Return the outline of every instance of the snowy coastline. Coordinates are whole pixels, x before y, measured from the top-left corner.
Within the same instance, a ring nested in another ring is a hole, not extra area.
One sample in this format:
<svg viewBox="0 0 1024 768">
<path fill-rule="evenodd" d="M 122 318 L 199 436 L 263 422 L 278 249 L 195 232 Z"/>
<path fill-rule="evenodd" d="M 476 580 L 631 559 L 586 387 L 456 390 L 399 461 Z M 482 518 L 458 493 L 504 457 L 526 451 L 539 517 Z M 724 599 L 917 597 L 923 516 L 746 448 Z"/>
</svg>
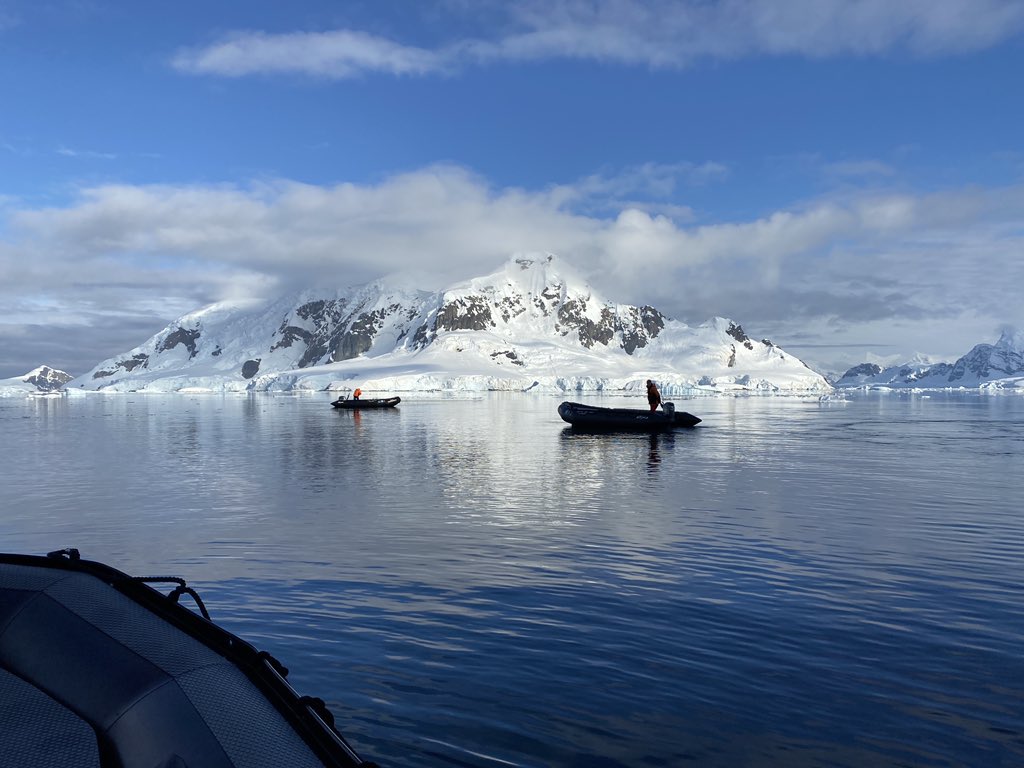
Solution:
<svg viewBox="0 0 1024 768">
<path fill-rule="evenodd" d="M 556 256 L 514 257 L 496 272 L 431 294 L 380 281 L 352 288 L 302 292 L 267 302 L 249 300 L 216 304 L 184 315 L 139 346 L 102 362 L 77 378 L 44 366 L 23 377 L 0 381 L 0 396 L 32 395 L 44 392 L 175 393 L 321 392 L 357 388 L 373 393 L 478 392 L 526 392 L 571 395 L 598 394 L 642 395 L 647 378 L 655 380 L 665 397 L 759 395 L 834 396 L 841 392 L 924 391 L 1010 393 L 1024 392 L 1024 335 L 1006 329 L 995 344 L 979 344 L 957 361 L 934 363 L 923 358 L 885 368 L 873 363 L 858 364 L 833 382 L 769 339 L 752 339 L 737 322 L 718 316 L 694 327 L 667 317 L 653 307 L 619 304 L 600 297 Z"/>
<path fill-rule="evenodd" d="M 235 381 L 186 378 L 162 378 L 144 386 L 109 387 L 98 390 L 70 388 L 47 396 L 71 396 L 143 394 L 160 395 L 293 395 L 340 394 L 359 387 L 368 395 L 379 396 L 398 394 L 404 397 L 470 396 L 497 393 L 575 397 L 646 397 L 645 379 L 611 380 L 542 377 L 531 382 L 518 379 L 499 379 L 489 376 L 451 376 L 435 375 L 362 377 L 345 380 L 323 375 L 306 375 L 269 377 L 257 387 L 239 387 Z M 943 394 L 985 396 L 1024 395 L 1024 378 L 991 381 L 975 387 L 911 387 L 867 386 L 823 390 L 819 388 L 779 388 L 767 382 L 759 382 L 762 386 L 739 385 L 732 382 L 699 383 L 686 379 L 671 380 L 658 379 L 659 388 L 665 398 L 687 399 L 722 397 L 788 397 L 809 398 L 832 402 L 873 395 L 896 396 Z M 0 397 L 42 396 L 22 389 L 0 387 Z"/>
</svg>

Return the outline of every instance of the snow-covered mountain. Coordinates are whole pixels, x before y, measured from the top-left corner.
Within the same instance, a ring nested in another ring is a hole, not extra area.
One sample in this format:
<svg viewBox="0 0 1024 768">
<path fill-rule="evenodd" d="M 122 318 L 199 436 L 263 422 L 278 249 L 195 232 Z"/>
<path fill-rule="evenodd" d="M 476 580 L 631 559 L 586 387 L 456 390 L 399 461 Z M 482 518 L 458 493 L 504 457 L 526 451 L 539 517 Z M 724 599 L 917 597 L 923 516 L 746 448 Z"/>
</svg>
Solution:
<svg viewBox="0 0 1024 768">
<path fill-rule="evenodd" d="M 73 377 L 68 373 L 43 365 L 22 376 L 0 380 L 0 397 L 11 397 L 44 394 L 57 392 Z"/>
<path fill-rule="evenodd" d="M 696 389 L 777 392 L 824 392 L 832 389 L 824 378 L 768 340 L 752 341 L 737 323 L 716 317 L 696 328 L 668 318 L 653 307 L 616 304 L 598 296 L 555 256 L 510 259 L 500 271 L 433 293 L 377 282 L 340 291 L 312 290 L 267 303 L 220 303 L 184 316 L 135 349 L 105 361 L 69 384 L 68 390 L 147 391 L 220 391 L 322 389 L 360 386 L 366 391 L 396 391 L 462 389 L 520 390 L 535 387 L 565 390 L 641 390 L 645 378 L 655 378 L 667 394 Z"/>
<path fill-rule="evenodd" d="M 849 369 L 834 385 L 838 388 L 875 387 L 944 389 L 949 388 L 969 388 L 1002 389 L 1024 388 L 1024 332 L 1004 331 L 995 344 L 977 344 L 969 352 L 954 362 L 931 363 L 919 360 L 883 368 L 875 364 L 865 363 Z"/>
</svg>

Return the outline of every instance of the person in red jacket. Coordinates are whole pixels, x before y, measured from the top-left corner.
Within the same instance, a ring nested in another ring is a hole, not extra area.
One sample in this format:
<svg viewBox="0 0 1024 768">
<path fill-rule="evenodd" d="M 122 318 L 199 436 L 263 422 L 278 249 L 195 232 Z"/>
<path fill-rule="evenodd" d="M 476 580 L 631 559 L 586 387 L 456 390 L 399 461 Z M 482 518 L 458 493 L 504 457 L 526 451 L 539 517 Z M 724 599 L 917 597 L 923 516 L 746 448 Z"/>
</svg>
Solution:
<svg viewBox="0 0 1024 768">
<path fill-rule="evenodd" d="M 653 413 L 661 403 L 661 395 L 656 385 L 652 380 L 648 379 L 646 383 L 648 400 L 650 405 L 650 409 Z"/>
<path fill-rule="evenodd" d="M 362 393 L 362 392 L 361 388 L 356 388 L 353 393 L 353 399 L 355 400 L 359 400 Z"/>
</svg>

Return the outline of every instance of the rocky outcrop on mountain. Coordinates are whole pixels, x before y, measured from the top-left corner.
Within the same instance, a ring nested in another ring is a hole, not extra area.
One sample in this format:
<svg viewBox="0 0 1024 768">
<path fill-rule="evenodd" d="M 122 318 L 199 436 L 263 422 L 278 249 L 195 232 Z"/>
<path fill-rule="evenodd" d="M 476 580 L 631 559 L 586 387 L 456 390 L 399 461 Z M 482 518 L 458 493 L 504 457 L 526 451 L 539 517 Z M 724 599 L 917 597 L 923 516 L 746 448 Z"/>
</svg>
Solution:
<svg viewBox="0 0 1024 768">
<path fill-rule="evenodd" d="M 553 255 L 512 259 L 498 272 L 435 293 L 397 288 L 379 281 L 352 289 L 304 292 L 269 303 L 219 304 L 184 316 L 138 348 L 101 363 L 75 383 L 80 389 L 151 389 L 172 390 L 206 388 L 237 390 L 283 386 L 282 382 L 311 381 L 313 375 L 345 378 L 351 371 L 365 371 L 369 366 L 450 372 L 454 376 L 495 376 L 506 382 L 532 376 L 599 382 L 632 370 L 638 376 L 667 371 L 685 380 L 717 381 L 741 388 L 829 388 L 823 378 L 767 341 L 754 343 L 737 323 L 718 317 L 695 329 L 670 319 L 653 307 L 620 304 L 600 298 Z"/>
<path fill-rule="evenodd" d="M 915 361 L 883 368 L 875 364 L 865 363 L 851 368 L 834 384 L 838 388 L 869 387 L 916 388 L 940 389 L 966 387 L 974 388 L 1004 382 L 1009 386 L 1018 386 L 1016 380 L 1024 378 L 1024 334 L 1005 330 L 995 344 L 977 344 L 966 354 L 954 362 L 926 363 Z"/>
<path fill-rule="evenodd" d="M 496 326 L 491 313 L 491 308 L 484 296 L 469 296 L 456 298 L 445 302 L 438 311 L 434 319 L 433 332 L 466 330 L 473 331 L 487 330 Z"/>
<path fill-rule="evenodd" d="M 1017 334 L 1005 331 L 995 345 L 979 344 L 949 367 L 947 378 L 952 383 L 963 381 L 984 381 L 1024 375 L 1024 333 Z"/>
<path fill-rule="evenodd" d="M 42 365 L 22 376 L 0 380 L 0 396 L 19 396 L 58 393 L 62 390 L 65 384 L 73 379 L 71 375 L 63 371 Z"/>
<path fill-rule="evenodd" d="M 172 349 L 181 344 L 189 351 L 189 359 L 194 358 L 197 352 L 196 341 L 201 333 L 196 329 L 188 329 L 179 327 L 164 338 L 158 351 L 167 351 Z"/>
<path fill-rule="evenodd" d="M 839 380 L 846 382 L 862 382 L 877 376 L 882 373 L 882 369 L 879 365 L 871 363 L 863 363 L 847 370 Z"/>
<path fill-rule="evenodd" d="M 26 383 L 34 386 L 39 390 L 44 392 L 55 391 L 60 389 L 69 381 L 74 377 L 63 371 L 51 368 L 48 366 L 44 365 L 37 368 L 25 375 L 22 380 Z"/>
</svg>

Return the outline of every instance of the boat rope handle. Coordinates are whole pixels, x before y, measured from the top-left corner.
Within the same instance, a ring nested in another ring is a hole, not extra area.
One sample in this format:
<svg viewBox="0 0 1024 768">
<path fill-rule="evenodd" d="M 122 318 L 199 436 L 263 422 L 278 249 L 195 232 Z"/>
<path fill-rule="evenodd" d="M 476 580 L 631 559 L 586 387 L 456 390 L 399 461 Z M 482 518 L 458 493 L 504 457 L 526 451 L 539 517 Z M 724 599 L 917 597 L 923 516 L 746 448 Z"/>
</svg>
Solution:
<svg viewBox="0 0 1024 768">
<path fill-rule="evenodd" d="M 178 585 L 175 589 L 166 596 L 171 602 L 178 603 L 179 599 L 182 594 L 187 594 L 192 597 L 204 619 L 212 620 L 201 598 L 195 590 L 187 585 L 184 579 L 179 577 L 165 576 L 156 576 L 154 577 L 132 577 L 133 580 L 146 583 L 174 583 Z"/>
</svg>

